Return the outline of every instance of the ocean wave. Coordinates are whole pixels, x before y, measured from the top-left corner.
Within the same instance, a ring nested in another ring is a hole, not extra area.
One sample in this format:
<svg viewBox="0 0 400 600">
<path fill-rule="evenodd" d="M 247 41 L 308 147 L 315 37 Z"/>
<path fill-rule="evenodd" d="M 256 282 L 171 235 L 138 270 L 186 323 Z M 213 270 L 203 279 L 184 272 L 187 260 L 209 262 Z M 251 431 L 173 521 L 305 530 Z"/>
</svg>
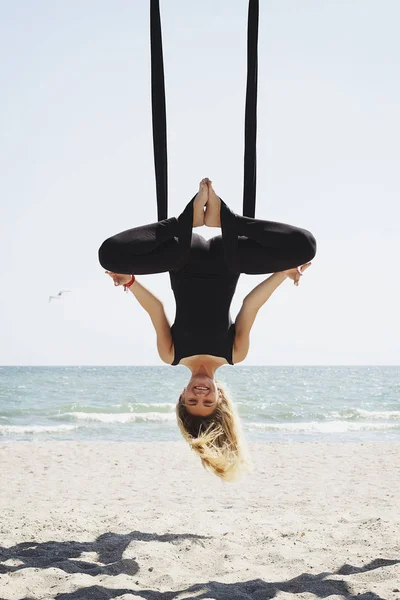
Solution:
<svg viewBox="0 0 400 600">
<path fill-rule="evenodd" d="M 342 421 L 346 422 L 353 421 L 353 422 L 382 420 L 391 421 L 400 421 L 400 411 L 395 410 L 381 411 L 377 411 L 354 408 L 350 408 L 334 411 L 321 412 L 300 410 L 300 411 L 274 412 L 271 411 L 259 412 L 259 406 L 256 411 L 252 411 L 240 410 L 239 413 L 245 417 L 262 420 L 266 418 L 276 422 L 292 421 L 298 418 L 308 419 L 313 422 L 322 422 Z"/>
<path fill-rule="evenodd" d="M 278 431 L 311 433 L 315 432 L 320 433 L 344 433 L 354 431 L 368 431 L 391 430 L 400 430 L 400 424 L 390 423 L 357 422 L 341 421 L 315 422 L 291 423 L 246 423 L 245 427 L 249 429 L 257 429 L 267 431 Z"/>
<path fill-rule="evenodd" d="M 93 421 L 111 424 L 116 423 L 149 422 L 147 421 L 156 422 L 164 422 L 175 421 L 176 418 L 174 413 L 160 413 L 156 412 L 140 413 L 96 413 L 74 412 L 58 415 L 58 419 L 85 421 Z"/>
<path fill-rule="evenodd" d="M 358 408 L 349 408 L 338 411 L 333 411 L 327 414 L 323 420 L 327 418 L 333 420 L 358 421 L 363 419 L 372 420 L 400 420 L 400 411 L 393 410 L 391 411 L 377 411 Z M 319 420 L 320 416 L 316 414 L 315 418 Z"/>
<path fill-rule="evenodd" d="M 115 404 L 111 405 L 111 408 L 119 408 L 133 410 L 131 409 L 144 408 L 165 408 L 171 410 L 175 410 L 176 403 L 156 402 L 139 402 L 134 404 Z"/>
<path fill-rule="evenodd" d="M 24 434 L 29 433 L 33 434 L 40 433 L 63 433 L 67 431 L 71 431 L 75 430 L 79 427 L 75 425 L 46 426 L 36 426 L 12 425 L 4 426 L 0 425 L 0 435 L 19 434 Z"/>
<path fill-rule="evenodd" d="M 389 419 L 400 420 L 400 411 L 395 410 L 389 411 L 371 411 L 363 409 L 354 409 L 363 417 L 379 419 Z"/>
<path fill-rule="evenodd" d="M 78 403 L 72 403 L 61 405 L 55 409 L 49 406 L 43 408 L 31 407 L 7 407 L 0 411 L 0 419 L 7 418 L 36 415 L 53 419 L 62 419 L 65 415 L 78 413 L 111 414 L 122 415 L 127 413 L 132 414 L 140 414 L 148 412 L 150 414 L 157 412 L 171 414 L 175 412 L 175 403 L 161 403 L 114 404 L 107 407 L 99 405 L 92 406 Z"/>
</svg>

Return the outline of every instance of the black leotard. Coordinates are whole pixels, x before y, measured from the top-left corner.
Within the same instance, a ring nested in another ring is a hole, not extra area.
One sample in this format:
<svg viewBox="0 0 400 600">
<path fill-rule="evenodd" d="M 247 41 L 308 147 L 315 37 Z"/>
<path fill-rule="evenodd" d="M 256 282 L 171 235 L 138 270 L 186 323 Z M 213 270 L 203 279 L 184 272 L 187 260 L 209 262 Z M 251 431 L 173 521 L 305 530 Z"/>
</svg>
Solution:
<svg viewBox="0 0 400 600">
<path fill-rule="evenodd" d="M 232 351 L 235 334 L 235 326 L 232 322 L 230 312 L 230 306 L 240 274 L 230 272 L 224 259 L 222 237 L 214 237 L 208 241 L 199 235 L 193 233 L 191 243 L 191 256 L 189 261 L 183 269 L 170 273 L 171 286 L 175 297 L 176 305 L 176 316 L 175 321 L 171 329 L 175 351 L 173 365 L 177 365 L 182 358 L 200 354 L 207 354 L 225 358 L 232 365 Z"/>
<path fill-rule="evenodd" d="M 192 234 L 193 198 L 178 219 L 172 218 L 127 230 L 105 240 L 99 250 L 99 261 L 104 268 L 113 272 L 138 275 L 165 272 L 169 272 L 172 287 L 176 301 L 176 319 L 171 329 L 175 347 L 174 366 L 184 357 L 200 354 L 207 354 L 223 357 L 232 365 L 232 350 L 235 332 L 229 310 L 240 273 L 263 274 L 286 270 L 308 262 L 316 254 L 316 240 L 309 231 L 285 224 L 240 216 L 232 212 L 225 203 L 221 200 L 221 224 L 222 234 L 207 241 L 197 234 Z"/>
</svg>

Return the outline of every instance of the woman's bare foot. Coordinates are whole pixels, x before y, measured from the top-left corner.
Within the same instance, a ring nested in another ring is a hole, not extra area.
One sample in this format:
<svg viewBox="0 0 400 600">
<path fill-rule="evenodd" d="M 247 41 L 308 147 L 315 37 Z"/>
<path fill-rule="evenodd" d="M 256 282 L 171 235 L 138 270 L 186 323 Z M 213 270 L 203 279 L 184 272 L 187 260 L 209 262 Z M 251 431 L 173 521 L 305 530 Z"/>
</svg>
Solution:
<svg viewBox="0 0 400 600">
<path fill-rule="evenodd" d="M 194 201 L 193 206 L 193 227 L 198 227 L 204 225 L 204 208 L 208 201 L 209 195 L 208 181 L 211 181 L 207 178 L 205 178 L 200 181 L 199 191 Z"/>
<path fill-rule="evenodd" d="M 221 227 L 220 213 L 221 203 L 220 199 L 216 194 L 212 186 L 212 182 L 208 179 L 208 191 L 209 189 L 208 197 L 208 201 L 206 207 L 206 211 L 204 215 L 204 224 L 209 227 Z"/>
</svg>

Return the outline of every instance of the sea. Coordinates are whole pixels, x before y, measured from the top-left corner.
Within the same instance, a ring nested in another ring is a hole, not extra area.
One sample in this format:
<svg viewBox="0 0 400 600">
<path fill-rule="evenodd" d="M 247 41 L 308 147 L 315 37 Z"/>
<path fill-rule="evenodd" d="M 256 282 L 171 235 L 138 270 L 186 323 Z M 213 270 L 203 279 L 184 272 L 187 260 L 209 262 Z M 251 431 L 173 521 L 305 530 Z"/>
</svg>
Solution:
<svg viewBox="0 0 400 600">
<path fill-rule="evenodd" d="M 110 441 L 161 442 L 182 440 L 176 424 L 175 411 L 176 401 L 190 374 L 186 367 L 142 366 L 0 366 L 0 442 L 61 440 L 80 441 Z M 312 441 L 337 442 L 400 441 L 400 366 L 283 366 L 225 366 L 218 370 L 216 380 L 225 383 L 240 415 L 245 436 L 248 442 L 271 442 Z"/>
</svg>

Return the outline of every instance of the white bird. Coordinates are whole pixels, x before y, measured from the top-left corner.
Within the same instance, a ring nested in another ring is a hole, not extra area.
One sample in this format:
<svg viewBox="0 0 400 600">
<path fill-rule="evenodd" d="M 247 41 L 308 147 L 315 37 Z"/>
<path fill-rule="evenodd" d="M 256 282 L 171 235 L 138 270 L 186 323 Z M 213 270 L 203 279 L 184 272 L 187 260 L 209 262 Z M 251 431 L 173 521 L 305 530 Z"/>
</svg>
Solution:
<svg viewBox="0 0 400 600">
<path fill-rule="evenodd" d="M 55 296 L 49 296 L 49 301 L 50 303 L 52 299 L 61 299 L 63 293 L 70 292 L 70 290 L 62 290 Z"/>
</svg>

